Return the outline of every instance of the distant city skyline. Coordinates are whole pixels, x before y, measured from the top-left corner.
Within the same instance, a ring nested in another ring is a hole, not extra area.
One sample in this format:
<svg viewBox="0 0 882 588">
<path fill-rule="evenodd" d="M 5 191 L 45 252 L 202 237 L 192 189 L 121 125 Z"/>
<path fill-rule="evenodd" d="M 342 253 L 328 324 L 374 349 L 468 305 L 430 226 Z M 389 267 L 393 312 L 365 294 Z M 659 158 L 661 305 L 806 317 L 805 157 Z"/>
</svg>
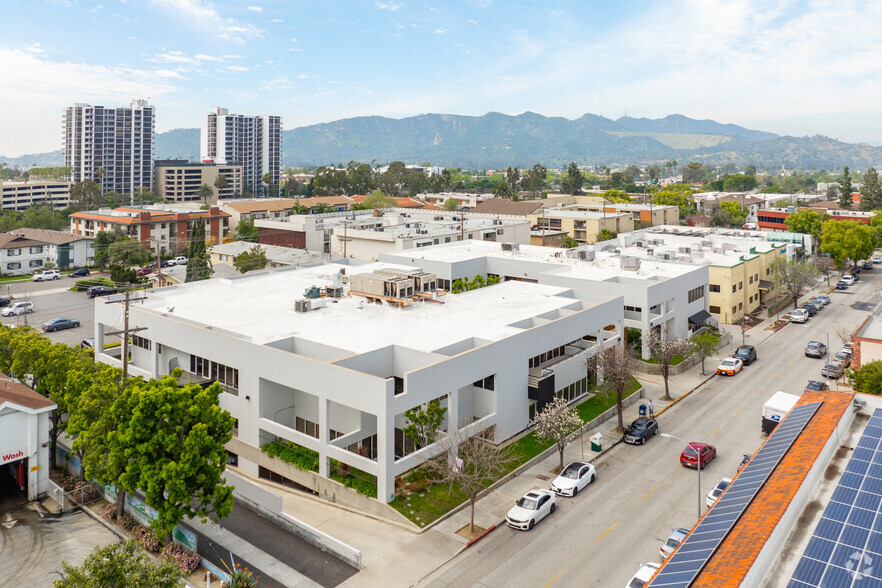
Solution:
<svg viewBox="0 0 882 588">
<path fill-rule="evenodd" d="M 527 111 L 573 119 L 589 112 L 614 119 L 624 116 L 655 118 L 676 114 L 795 136 L 821 134 L 849 142 L 882 143 L 882 111 L 877 98 L 882 92 L 882 33 L 876 25 L 882 15 L 882 4 L 869 2 L 722 0 L 604 3 L 472 0 L 447 3 L 371 0 L 328 3 L 298 3 L 282 0 L 240 2 L 197 0 L 14 0 L 4 3 L 4 33 L 0 46 L 5 91 L 0 92 L 0 155 L 12 157 L 61 149 L 62 109 L 77 102 L 116 107 L 128 105 L 132 99 L 148 98 L 156 108 L 156 131 L 199 127 L 204 113 L 219 105 L 238 113 L 281 115 L 287 129 L 356 116 L 377 115 L 400 118 L 429 112 L 478 116 L 493 111 L 514 115 Z"/>
</svg>

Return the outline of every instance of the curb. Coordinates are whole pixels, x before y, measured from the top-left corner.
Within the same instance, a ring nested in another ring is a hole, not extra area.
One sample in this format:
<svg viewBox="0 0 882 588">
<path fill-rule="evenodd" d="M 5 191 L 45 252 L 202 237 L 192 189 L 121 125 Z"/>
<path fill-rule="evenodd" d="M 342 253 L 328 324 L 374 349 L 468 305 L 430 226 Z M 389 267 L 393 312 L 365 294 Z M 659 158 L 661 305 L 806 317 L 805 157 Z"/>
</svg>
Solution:
<svg viewBox="0 0 882 588">
<path fill-rule="evenodd" d="M 716 373 L 713 373 L 690 390 L 674 400 L 669 404 L 656 413 L 656 417 L 660 416 L 660 415 L 677 404 L 682 400 L 686 398 L 696 391 L 705 384 L 717 375 Z"/>
<path fill-rule="evenodd" d="M 479 541 L 483 538 L 488 535 L 500 525 L 498 524 L 492 525 L 476 537 L 470 540 L 465 546 L 466 549 L 470 547 Z"/>
</svg>

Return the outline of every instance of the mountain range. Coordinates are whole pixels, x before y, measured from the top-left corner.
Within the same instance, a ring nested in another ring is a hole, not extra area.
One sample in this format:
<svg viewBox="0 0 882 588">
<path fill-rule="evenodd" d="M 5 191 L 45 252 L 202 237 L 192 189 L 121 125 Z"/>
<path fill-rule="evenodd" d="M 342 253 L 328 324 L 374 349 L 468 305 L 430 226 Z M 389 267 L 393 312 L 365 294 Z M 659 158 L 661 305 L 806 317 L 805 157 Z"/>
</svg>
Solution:
<svg viewBox="0 0 882 588">
<path fill-rule="evenodd" d="M 559 168 L 573 161 L 583 165 L 606 165 L 612 167 L 677 161 L 682 165 L 692 160 L 710 164 L 753 164 L 758 167 L 817 168 L 835 169 L 847 165 L 859 170 L 882 164 L 882 148 L 861 144 L 844 143 L 824 136 L 802 137 L 783 136 L 710 120 L 696 120 L 677 114 L 658 119 L 624 117 L 614 120 L 588 113 L 574 120 L 527 112 L 516 116 L 494 113 L 477 116 L 427 114 L 399 119 L 371 116 L 352 118 L 286 130 L 282 134 L 282 166 L 344 165 L 351 160 L 382 163 L 399 160 L 409 164 L 427 162 L 438 166 L 485 169 L 513 166 L 530 167 L 536 163 Z M 176 129 L 155 135 L 156 159 L 177 158 L 195 160 L 199 159 L 199 129 Z M 63 152 L 59 151 L 0 159 L 11 166 L 63 165 Z"/>
</svg>

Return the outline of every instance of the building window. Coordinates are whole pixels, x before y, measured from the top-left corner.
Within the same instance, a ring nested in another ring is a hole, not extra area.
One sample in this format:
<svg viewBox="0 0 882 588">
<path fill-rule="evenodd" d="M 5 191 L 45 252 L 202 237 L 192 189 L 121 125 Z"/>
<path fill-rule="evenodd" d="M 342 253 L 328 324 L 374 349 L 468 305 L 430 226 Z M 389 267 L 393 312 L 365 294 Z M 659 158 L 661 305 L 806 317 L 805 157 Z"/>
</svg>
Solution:
<svg viewBox="0 0 882 588">
<path fill-rule="evenodd" d="M 21 249 L 9 249 L 7 253 L 8 256 L 17 256 L 21 255 Z"/>
<path fill-rule="evenodd" d="M 532 368 L 537 367 L 550 361 L 556 358 L 564 355 L 565 349 L 564 345 L 534 357 L 529 360 L 529 367 Z"/>
<path fill-rule="evenodd" d="M 627 305 L 623 307 L 625 308 L 624 309 L 627 313 L 628 311 L 638 313 L 642 313 L 642 307 L 629 306 Z"/>
<path fill-rule="evenodd" d="M 718 306 L 711 306 L 709 307 L 709 311 L 711 314 L 715 314 L 719 315 L 720 313 L 720 307 Z"/>
<path fill-rule="evenodd" d="M 749 279 L 749 284 L 752 284 L 754 279 L 753 276 L 750 276 Z"/>
<path fill-rule="evenodd" d="M 151 340 L 136 335 L 132 335 L 131 340 L 132 345 L 146 350 L 151 350 Z"/>
<path fill-rule="evenodd" d="M 232 368 L 191 354 L 190 359 L 190 372 L 204 377 L 210 379 L 216 380 L 225 385 L 233 389 L 238 389 L 239 385 L 239 378 L 238 369 Z"/>
<path fill-rule="evenodd" d="M 759 274 L 758 273 L 754 275 L 754 281 L 758 281 L 758 276 Z"/>
<path fill-rule="evenodd" d="M 495 390 L 495 375 L 491 375 L 487 377 L 477 381 L 473 383 L 473 386 L 479 388 L 489 390 Z"/>
<path fill-rule="evenodd" d="M 41 260 L 31 260 L 29 263 L 29 267 L 35 268 L 40 267 L 44 264 Z"/>
<path fill-rule="evenodd" d="M 709 284 L 709 292 L 714 293 L 719 293 L 720 291 L 720 286 L 715 284 Z"/>
<path fill-rule="evenodd" d="M 737 311 L 737 307 L 735 306 L 733 306 L 732 309 L 732 314 L 734 315 Z"/>
<path fill-rule="evenodd" d="M 20 269 L 21 265 L 21 264 L 17 262 L 13 262 L 11 263 L 7 263 L 7 270 L 15 270 Z"/>
<path fill-rule="evenodd" d="M 43 252 L 43 247 L 41 246 L 33 246 L 29 248 L 29 252 L 33 254 L 38 254 Z"/>
<path fill-rule="evenodd" d="M 739 303 L 738 305 L 738 309 L 739 311 L 743 309 L 743 303 Z"/>
<path fill-rule="evenodd" d="M 295 430 L 315 438 L 319 438 L 319 424 L 307 420 L 300 417 L 296 417 L 295 424 Z"/>
<path fill-rule="evenodd" d="M 555 396 L 563 398 L 569 402 L 572 401 L 588 392 L 589 385 L 587 377 L 580 380 L 555 392 Z"/>
<path fill-rule="evenodd" d="M 688 296 L 688 302 L 691 303 L 696 301 L 704 297 L 704 286 L 700 286 L 689 291 Z"/>
<path fill-rule="evenodd" d="M 732 291 L 734 294 L 737 290 L 737 287 L 738 286 L 734 285 L 732 287 Z"/>
<path fill-rule="evenodd" d="M 743 281 L 741 282 L 739 282 L 738 287 L 739 290 L 743 289 Z"/>
</svg>

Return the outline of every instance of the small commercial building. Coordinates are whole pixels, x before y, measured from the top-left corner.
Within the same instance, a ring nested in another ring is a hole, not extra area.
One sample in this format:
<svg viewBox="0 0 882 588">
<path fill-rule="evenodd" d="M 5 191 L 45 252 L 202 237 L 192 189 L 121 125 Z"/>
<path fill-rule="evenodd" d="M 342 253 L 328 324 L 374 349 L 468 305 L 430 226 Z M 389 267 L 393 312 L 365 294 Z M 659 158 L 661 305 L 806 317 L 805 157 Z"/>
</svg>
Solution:
<svg viewBox="0 0 882 588">
<path fill-rule="evenodd" d="M 0 503 L 35 500 L 47 493 L 49 486 L 49 415 L 56 407 L 55 403 L 6 375 L 0 372 Z"/>
<path fill-rule="evenodd" d="M 526 216 L 532 227 L 540 229 L 561 230 L 580 244 L 591 244 L 596 243 L 601 232 L 606 231 L 615 235 L 619 233 L 633 231 L 635 227 L 633 214 L 629 212 L 591 212 L 582 210 L 566 208 L 547 208 L 535 212 Z"/>
<path fill-rule="evenodd" d="M 230 214 L 230 229 L 236 229 L 241 220 L 273 219 L 278 220 L 284 219 L 291 215 L 298 214 L 293 210 L 298 207 L 304 214 L 313 214 L 348 210 L 356 201 L 346 196 L 325 196 L 321 197 L 240 199 L 219 202 L 221 209 Z"/>
<path fill-rule="evenodd" d="M 547 198 L 541 201 L 544 209 L 551 210 L 566 210 L 603 213 L 610 214 L 627 213 L 632 215 L 634 222 L 634 228 L 640 228 L 652 226 L 673 225 L 679 223 L 679 207 L 667 205 L 657 205 L 635 201 L 630 203 L 613 202 L 600 195 L 579 195 L 549 194 Z"/>
</svg>

